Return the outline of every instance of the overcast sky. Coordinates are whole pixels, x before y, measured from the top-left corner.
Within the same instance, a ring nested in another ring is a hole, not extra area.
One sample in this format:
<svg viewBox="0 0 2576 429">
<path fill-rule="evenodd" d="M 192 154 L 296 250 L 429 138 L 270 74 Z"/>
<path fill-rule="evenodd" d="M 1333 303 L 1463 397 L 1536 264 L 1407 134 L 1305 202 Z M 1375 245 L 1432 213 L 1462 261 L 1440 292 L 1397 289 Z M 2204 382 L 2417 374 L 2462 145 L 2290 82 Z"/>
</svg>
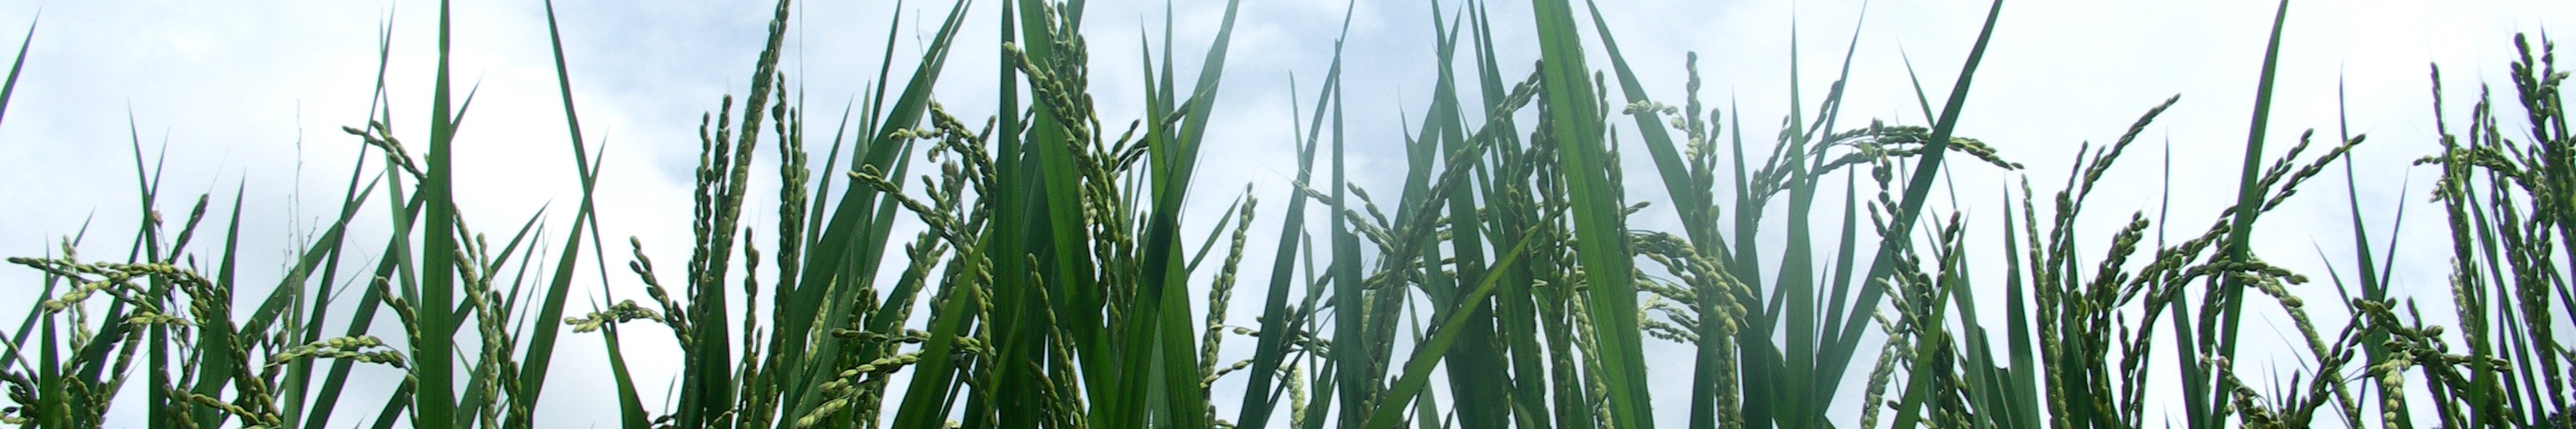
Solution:
<svg viewBox="0 0 2576 429">
<path fill-rule="evenodd" d="M 212 193 L 219 214 L 242 188 L 245 279 L 274 279 L 287 249 L 329 217 L 360 145 L 338 129 L 365 121 L 382 26 L 392 26 L 391 103 L 399 135 L 423 148 L 435 54 L 435 3 L 423 1 L 113 2 L 17 0 L 0 4 L 0 39 L 11 40 L 42 12 L 26 65 L 0 134 L 0 254 L 43 256 L 87 221 L 94 225 L 80 249 L 93 260 L 122 257 L 138 218 L 131 145 L 168 156 L 161 210 L 179 220 L 195 195 Z M 2109 143 L 2148 108 L 2176 93 L 2182 96 L 2094 197 L 2080 235 L 2089 261 L 2128 212 L 2170 210 L 2177 236 L 2198 232 L 2233 196 L 2273 3 L 2241 0 L 2120 1 L 2008 3 L 1957 132 L 2036 168 L 2019 174 L 1954 163 L 1964 211 L 1991 235 L 1997 189 L 2026 177 L 2043 193 L 2056 188 L 2081 142 Z M 2409 164 L 2436 147 L 2428 64 L 2444 65 L 2446 117 L 2464 117 L 2480 82 L 2503 82 L 2513 34 L 2568 27 L 2576 9 L 2562 2 L 2357 0 L 2297 4 L 2291 10 L 2267 160 L 2309 127 L 2335 136 L 2338 83 L 2345 87 L 2352 131 L 2372 138 L 2354 153 L 2364 214 L 2382 238 L 2398 205 L 2424 205 L 2433 172 Z M 657 260 L 684 261 L 697 122 L 725 93 L 743 93 L 771 8 L 762 2 L 565 1 L 558 12 L 585 133 L 608 157 L 598 197 L 608 237 L 639 236 Z M 1864 12 L 1857 2 L 1641 0 L 1600 5 L 1656 98 L 1679 102 L 1683 53 L 1699 53 L 1707 101 L 1736 104 L 1757 142 L 1787 113 L 1793 35 L 1810 112 L 1861 19 L 1846 116 L 1923 125 L 1903 62 L 1909 57 L 1929 88 L 1947 88 L 1983 20 L 1987 3 L 1961 0 L 1881 0 Z M 562 232 L 577 194 L 541 3 L 469 1 L 454 5 L 453 81 L 480 89 L 457 143 L 459 203 L 478 230 L 499 236 L 552 202 L 547 224 Z M 1259 224 L 1276 226 L 1289 174 L 1290 76 L 1313 101 L 1346 1 L 1244 1 L 1188 225 L 1202 231 L 1247 182 L 1266 200 Z M 1375 190 L 1399 185 L 1404 118 L 1420 119 L 1433 85 L 1432 5 L 1421 1 L 1363 1 L 1351 18 L 1347 91 L 1357 183 Z M 830 120 L 874 78 L 895 3 L 846 0 L 799 5 L 782 63 L 810 110 L 808 136 L 830 136 Z M 1088 16 L 1095 87 L 1108 123 L 1123 123 L 1140 113 L 1137 33 L 1161 31 L 1163 3 L 1095 1 Z M 2320 248 L 2342 265 L 2348 248 L 2342 180 L 2327 177 L 2261 224 L 2257 250 L 2271 261 L 2322 278 Z M 938 97 L 963 117 L 980 118 L 992 113 L 996 2 L 976 3 Z M 551 384 L 541 425 L 605 423 L 610 396 L 579 394 L 607 384 L 594 336 L 572 336 Z M 2402 295 L 2423 296 L 2427 314 L 2448 314 L 2446 241 L 2437 211 L 2421 210 L 2404 224 L 2396 270 Z M 1182 0 L 1170 5 L 1184 73 L 1194 69 L 1224 9 L 1222 1 Z M 1507 75 L 1520 76 L 1537 56 L 1527 4 L 1505 1 L 1492 6 Z M 909 68 L 947 4 L 904 2 L 895 45 L 898 75 Z M 16 321 L 40 284 L 22 267 L 0 279 L 0 318 Z M 652 360 L 636 368 L 653 401 L 673 362 Z M 1630 200 L 1661 199 L 1651 175 L 1631 165 Z M 1678 356 L 1656 361 L 1657 375 L 1687 372 L 1685 349 L 1650 340 Z M 383 234 L 382 207 L 360 215 L 359 238 Z M 1655 387 L 1664 402 L 1687 396 L 1679 376 Z M 1686 406 L 1659 402 L 1660 420 L 1679 422 Z M 621 271 L 612 286 L 632 297 L 637 286 Z M 2169 177 L 2157 166 L 2166 143 L 2173 155 Z M 2288 325 L 2258 312 L 2257 330 Z M 586 303 L 598 286 L 587 280 L 574 302 Z M 2290 338 L 2249 330 L 2249 343 Z M 355 263 L 374 260 L 373 248 L 352 250 Z M 1248 341 L 1234 341 L 1228 356 L 1247 354 Z M 1266 267 L 1246 266 L 1246 277 L 1267 278 Z M 1670 230 L 1663 216 L 1637 225 Z M 643 340 L 633 347 L 673 347 L 668 341 Z M 2288 361 L 2247 370 L 2296 369 Z M 2175 201 L 2158 206 L 2167 180 Z M 1259 311 L 1238 305 L 1238 322 Z M 1252 249 L 1272 248 L 1259 233 Z"/>
</svg>

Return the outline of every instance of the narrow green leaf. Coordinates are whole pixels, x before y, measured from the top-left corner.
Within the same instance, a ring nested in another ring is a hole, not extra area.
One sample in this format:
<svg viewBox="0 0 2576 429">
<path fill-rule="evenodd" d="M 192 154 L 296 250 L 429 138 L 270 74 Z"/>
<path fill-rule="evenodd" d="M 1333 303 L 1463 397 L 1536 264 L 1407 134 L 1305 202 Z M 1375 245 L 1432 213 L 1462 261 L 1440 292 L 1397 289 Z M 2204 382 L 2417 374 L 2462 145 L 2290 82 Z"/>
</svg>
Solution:
<svg viewBox="0 0 2576 429">
<path fill-rule="evenodd" d="M 451 193 L 454 170 L 452 165 L 455 132 L 449 85 L 450 17 L 448 2 L 442 1 L 439 7 L 439 59 L 434 76 L 430 142 L 426 158 L 427 173 L 420 191 L 427 203 L 425 240 L 420 269 L 425 275 L 418 291 L 409 301 L 416 309 L 420 325 L 413 332 L 435 333 L 452 332 L 459 323 L 451 318 L 449 307 L 455 302 L 456 264 L 452 257 L 457 249 L 455 208 Z M 457 420 L 452 355 L 456 347 L 454 337 L 431 334 L 417 336 L 410 355 L 414 357 L 416 385 L 412 417 L 414 425 L 451 424 Z"/>
<path fill-rule="evenodd" d="M 26 55 L 32 45 L 32 41 L 36 26 L 40 21 L 40 17 L 31 20 L 30 27 L 13 62 L 5 82 L 0 82 L 0 118 L 5 118 L 5 112 L 17 82 L 25 65 Z"/>
<path fill-rule="evenodd" d="M 1915 225 L 1949 146 L 1976 71 L 1990 42 L 2003 5 L 2002 0 L 1994 0 L 1983 27 L 1962 68 L 1928 142 L 1924 146 L 1911 178 L 1906 181 L 1906 194 L 1889 228 L 1890 234 L 1909 234 Z M 1867 312 L 1854 311 L 1840 324 L 1841 334 L 1830 334 L 1823 349 L 1828 353 L 1818 361 L 1817 368 L 1835 379 L 1845 370 L 1866 325 L 1864 318 Z M 1857 303 L 1851 309 L 1876 308 L 1886 292 L 1883 283 L 1872 279 L 1883 279 L 1893 272 L 1897 251 L 1912 244 L 1908 238 L 1890 237 L 1883 240 L 1881 248 L 1871 264 Z"/>
<path fill-rule="evenodd" d="M 1620 428 L 1652 429 L 1653 421 L 1639 330 L 1633 273 L 1621 194 L 1614 182 L 1618 170 L 1607 157 L 1610 151 L 1601 139 L 1605 131 L 1586 65 L 1573 11 L 1565 0 L 1535 0 L 1537 26 L 1542 47 L 1543 100 L 1547 103 L 1553 140 L 1560 146 L 1560 170 L 1570 190 L 1576 226 L 1577 252 L 1586 273 L 1588 310 L 1595 325 L 1602 327 L 1598 339 L 1611 423 Z"/>
<path fill-rule="evenodd" d="M 1396 382 L 1379 402 L 1364 427 L 1371 429 L 1395 429 L 1401 424 L 1406 407 L 1425 386 L 1432 369 L 1442 361 L 1441 357 L 1464 335 L 1469 322 L 1488 310 L 1485 299 L 1493 294 L 1502 276 L 1487 276 L 1462 302 L 1473 303 L 1452 312 L 1445 318 L 1439 328 L 1431 333 L 1428 340 L 1417 347 Z M 1535 241 L 1526 238 L 1532 234 L 1524 233 L 1520 243 L 1496 261 L 1496 268 L 1507 267 L 1515 263 L 1528 249 L 1529 244 Z"/>
<path fill-rule="evenodd" d="M 1275 250 L 1268 290 L 1266 294 L 1250 377 L 1247 382 L 1240 417 L 1234 421 L 1243 429 L 1261 429 L 1266 427 L 1279 399 L 1269 387 L 1287 353 L 1288 303 L 1289 282 L 1294 278 L 1294 260 L 1303 242 L 1299 240 L 1306 225 L 1306 206 L 1311 199 L 1292 189 L 1281 227 L 1279 243 Z M 1301 185 L 1311 182 L 1315 155 L 1326 105 L 1337 92 L 1342 70 L 1342 38 L 1336 37 L 1333 62 L 1327 71 L 1314 108 L 1313 119 L 1303 134 L 1295 183 Z M 1350 11 L 1346 10 L 1342 35 L 1347 36 Z"/>
<path fill-rule="evenodd" d="M 2238 200 L 2235 207 L 2225 248 L 2229 262 L 2242 264 L 2250 260 L 2250 241 L 2252 225 L 2261 212 L 2260 207 L 2267 191 L 2258 184 L 2279 60 L 2289 1 L 2282 0 L 2277 8 L 2273 27 L 2260 74 L 2241 175 Z M 2225 276 L 2217 293 L 2223 294 L 2224 307 L 2204 310 L 2218 312 L 2225 320 L 2199 344 L 2216 344 L 2215 351 L 2202 346 L 2199 352 L 2230 360 L 2235 354 L 2237 332 L 2243 312 L 2242 301 L 2244 285 L 2237 276 Z M 2189 386 L 2187 401 L 2206 403 L 2189 420 L 2196 428 L 2216 423 L 2227 412 L 2216 409 L 2229 401 L 2230 389 L 2224 379 L 2212 377 L 2209 382 L 2213 384 Z"/>
</svg>

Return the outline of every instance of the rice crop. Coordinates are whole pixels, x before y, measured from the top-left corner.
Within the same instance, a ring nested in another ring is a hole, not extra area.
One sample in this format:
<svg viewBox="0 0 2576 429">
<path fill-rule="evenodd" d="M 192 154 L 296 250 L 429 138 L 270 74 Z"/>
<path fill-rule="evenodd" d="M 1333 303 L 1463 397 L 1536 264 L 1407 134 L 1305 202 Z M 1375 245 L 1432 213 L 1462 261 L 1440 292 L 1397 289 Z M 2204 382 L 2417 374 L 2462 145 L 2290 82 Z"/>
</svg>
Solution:
<svg viewBox="0 0 2576 429">
<path fill-rule="evenodd" d="M 0 348 L 1 426 L 100 427 L 125 414 L 159 428 L 538 428 L 538 414 L 589 412 L 623 428 L 1330 428 L 2143 427 L 2576 427 L 2568 412 L 2575 314 L 2576 210 L 2576 146 L 2549 40 L 2515 38 L 2509 88 L 2480 88 L 2468 117 L 2446 119 L 2418 163 L 2441 171 L 2425 205 L 2442 210 L 2452 256 L 2446 278 L 2454 315 L 2427 318 L 2414 298 L 2391 294 L 2394 240 L 2365 224 L 2358 194 L 2298 197 L 2302 187 L 2356 171 L 2351 155 L 2368 138 L 2348 132 L 2267 142 L 2275 83 L 2279 64 L 2290 1 L 2274 11 L 2232 205 L 2208 218 L 2136 212 L 2106 231 L 2078 226 L 2108 170 L 2132 167 L 2140 138 L 2180 97 L 2147 107 L 2111 144 L 2083 146 L 2072 160 L 2024 159 L 1957 131 L 2006 5 L 1993 0 L 1951 83 L 1910 81 L 1924 125 L 1842 117 L 1853 47 L 1815 105 L 1793 88 L 1778 129 L 1747 129 L 1741 109 L 1704 100 L 1696 54 L 1621 52 L 1618 29 L 1591 1 L 1532 0 L 1533 22 L 1494 22 L 1484 1 L 1434 2 L 1431 101 L 1406 123 L 1400 185 L 1373 189 L 1356 184 L 1340 48 L 1296 108 L 1292 189 L 1236 188 L 1200 178 L 1203 157 L 1241 142 L 1211 139 L 1221 98 L 1240 1 L 1229 0 L 1205 47 L 1142 40 L 1142 65 L 1095 63 L 1081 0 L 960 1 L 929 17 L 917 59 L 888 53 L 867 98 L 837 116 L 813 117 L 781 60 L 797 4 L 776 2 L 745 91 L 700 118 L 686 243 L 650 242 L 600 228 L 602 143 L 585 136 L 561 33 L 547 3 L 553 66 L 578 185 L 567 234 L 540 230 L 561 212 L 529 214 L 499 230 L 468 224 L 454 183 L 474 171 L 453 156 L 476 92 L 451 85 L 448 9 L 441 2 L 433 95 L 425 107 L 383 102 L 394 31 L 385 29 L 370 120 L 344 129 L 371 157 L 352 164 L 329 225 L 298 243 L 281 278 L 242 277 L 243 200 L 163 195 L 163 161 L 130 144 L 142 220 L 126 255 L 81 255 L 76 231 L 54 253 L 13 257 L 8 291 L 31 307 Z M 2296 273 L 2256 250 L 2254 230 L 2285 203 L 2349 206 L 2351 254 L 2322 254 L 2335 271 Z M 1956 169 L 2062 169 L 2064 183 L 2007 182 L 2000 202 L 1935 201 Z M 614 380 L 616 411 L 543 409 L 548 377 L 571 372 Z M 2285 315 L 2293 371 L 2253 372 L 2246 313 Z M 1105 110 L 1092 71 L 1117 66 L 1143 74 L 1142 111 Z M 1627 55 L 1686 55 L 1684 92 L 1652 92 Z M 942 98 L 943 74 L 991 72 L 1001 81 L 992 99 Z M 638 371 L 639 339 L 677 343 L 676 373 Z M 39 32 L 31 28 L 0 91 L 0 116 Z M 1000 55 L 997 70 L 948 70 L 959 53 Z M 607 367 L 557 365 L 561 353 L 605 352 Z M 390 220 L 387 235 L 350 235 L 360 215 Z M 584 304 L 577 287 L 637 285 Z M 1688 380 L 1683 397 L 1648 389 L 1656 378 Z M 968 31 L 998 31 L 998 46 L 965 46 Z M 1678 219 L 1668 231 L 1637 226 L 1656 210 Z M 343 394 L 363 383 L 396 383 L 386 396 Z M 755 192 L 754 175 L 775 176 L 776 195 Z M 1191 211 L 1191 201 L 1231 201 L 1222 212 Z M 1649 354 L 1658 342 L 1689 349 L 1687 357 Z M 1535 36 L 1535 47 L 1501 43 L 1497 33 Z M 685 261 L 647 257 L 663 248 L 687 250 Z"/>
</svg>

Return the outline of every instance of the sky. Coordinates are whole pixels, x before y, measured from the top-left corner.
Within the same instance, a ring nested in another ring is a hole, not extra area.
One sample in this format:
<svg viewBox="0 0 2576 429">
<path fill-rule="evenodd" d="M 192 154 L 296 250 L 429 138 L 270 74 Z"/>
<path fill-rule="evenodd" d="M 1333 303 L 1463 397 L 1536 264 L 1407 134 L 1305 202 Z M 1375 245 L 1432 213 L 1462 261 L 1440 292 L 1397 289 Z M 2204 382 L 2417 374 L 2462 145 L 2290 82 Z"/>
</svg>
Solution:
<svg viewBox="0 0 2576 429">
<path fill-rule="evenodd" d="M 361 145 L 339 128 L 363 125 L 377 77 L 379 36 L 390 26 L 387 86 L 397 135 L 421 148 L 435 61 L 437 4 L 428 1 L 110 2 L 0 1 L 0 37 L 36 25 L 23 73 L 0 129 L 0 249 L 7 256 L 44 256 L 88 223 L 90 233 L 77 247 L 93 260 L 124 253 L 138 218 L 134 148 L 165 159 L 163 213 L 177 219 L 198 194 L 209 195 L 219 215 L 241 200 L 245 278 L 274 279 L 291 244 L 316 233 L 332 213 Z M 1969 219 L 1993 218 L 2001 189 L 2027 179 L 2042 193 L 2056 189 L 2082 143 L 2108 144 L 2150 107 L 2179 93 L 2181 101 L 2157 121 L 2087 206 L 2081 255 L 2097 255 L 2128 212 L 2170 213 L 2176 237 L 2198 232 L 2233 196 L 2274 4 L 2265 1 L 2008 2 L 1962 113 L 1957 134 L 1986 142 L 2034 169 L 2012 172 L 1954 162 L 1951 176 Z M 2353 188 L 2377 237 L 2395 228 L 2400 295 L 2423 297 L 2427 314 L 2448 314 L 2446 239 L 2436 211 L 2424 210 L 2396 225 L 2391 207 L 2426 208 L 2433 171 L 2410 163 L 2436 148 L 2436 118 L 2464 118 L 2480 83 L 2503 83 L 2514 35 L 2569 27 L 2576 8 L 2563 2 L 2358 0 L 2293 4 L 2288 17 L 2266 160 L 2310 128 L 2331 143 L 2343 108 L 2353 133 L 2370 136 L 2351 156 L 2359 173 Z M 1985 17 L 1987 3 L 1952 0 L 1786 1 L 1636 0 L 1600 4 L 1630 60 L 1658 100 L 1680 100 L 1684 52 L 1699 54 L 1704 97 L 1763 131 L 1792 111 L 1812 111 L 1848 45 L 1854 47 L 1846 116 L 1924 125 L 1906 74 L 1908 62 L 1934 92 L 1948 87 Z M 637 237 L 656 261 L 685 261 L 696 124 L 726 94 L 743 94 L 772 7 L 761 2 L 565 1 L 555 5 L 587 145 L 607 157 L 597 198 L 607 237 Z M 1276 226 L 1288 187 L 1292 100 L 1312 101 L 1348 6 L 1347 91 L 1356 184 L 1392 190 L 1402 181 L 1400 141 L 1429 103 L 1433 74 L 1433 3 L 1425 1 L 1248 1 L 1243 2 L 1186 230 L 1205 230 L 1246 183 L 1265 201 L 1258 224 Z M 498 236 L 546 208 L 548 231 L 565 231 L 576 188 L 542 2 L 465 1 L 452 6 L 454 82 L 477 92 L 457 147 L 459 203 L 472 226 Z M 829 135 L 830 120 L 872 83 L 890 33 L 900 77 L 949 6 L 940 2 L 824 1 L 797 4 L 781 63 L 809 112 L 809 135 Z M 2324 177 L 2259 226 L 2255 251 L 2273 262 L 2318 278 L 2351 247 L 2341 179 Z M 1166 3 L 1101 1 L 1086 16 L 1104 123 L 1122 123 L 1141 112 L 1138 37 L 1163 31 Z M 970 121 L 992 115 L 996 2 L 975 3 L 937 97 Z M 610 396 L 573 394 L 607 387 L 593 337 L 571 336 L 563 352 L 543 410 L 611 410 Z M 1175 0 L 1168 10 L 1180 65 L 1197 65 L 1225 10 L 1223 1 Z M 1492 7 L 1507 76 L 1525 73 L 1537 55 L 1527 4 L 1499 1 Z M 0 277 L 0 316 L 14 321 L 33 299 L 40 277 L 20 267 Z M 1650 340 L 1660 355 L 1655 374 L 1687 372 L 1687 349 Z M 607 413 L 568 411 L 540 415 L 548 427 L 600 423 Z M 1630 165 L 1630 200 L 1660 199 L 1649 171 Z M 2441 64 L 2448 97 L 2436 113 L 2427 66 Z M 386 227 L 378 207 L 362 215 L 354 233 L 381 235 Z M 1635 226 L 1670 231 L 1669 213 L 1656 208 Z M 632 297 L 641 288 L 620 271 L 608 287 Z M 2287 327 L 2286 318 L 2258 311 L 2253 328 Z M 668 374 L 676 363 L 646 359 L 638 374 Z M 752 195 L 773 195 L 774 178 L 754 176 Z M 1658 403 L 1659 419 L 1678 422 L 1684 406 Z M 600 285 L 586 279 L 572 302 L 590 302 Z M 1793 65 L 1806 106 L 1789 106 Z M 756 169 L 772 168 L 776 152 L 763 148 Z M 1679 376 L 1655 390 L 1686 393 Z M 1248 355 L 1248 341 L 1234 341 L 1227 356 Z M 1267 278 L 1266 268 L 1247 263 L 1246 278 Z M 1233 320 L 1249 320 L 1259 310 L 1238 306 Z M 1274 246 L 1257 233 L 1252 250 Z M 2296 368 L 2287 361 L 2248 370 Z M 675 347 L 646 339 L 634 347 Z M 376 248 L 352 256 L 372 262 Z"/>
</svg>

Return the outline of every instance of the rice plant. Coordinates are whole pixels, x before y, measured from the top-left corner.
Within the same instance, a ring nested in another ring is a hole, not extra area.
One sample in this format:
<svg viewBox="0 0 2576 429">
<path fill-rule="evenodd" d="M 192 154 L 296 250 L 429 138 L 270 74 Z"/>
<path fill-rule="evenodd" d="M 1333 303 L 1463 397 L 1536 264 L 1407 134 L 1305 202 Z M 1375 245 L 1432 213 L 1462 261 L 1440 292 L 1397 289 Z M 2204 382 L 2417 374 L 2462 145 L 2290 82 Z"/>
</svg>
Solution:
<svg viewBox="0 0 2576 429">
<path fill-rule="evenodd" d="M 2262 219 L 2339 163 L 2350 181 L 2358 134 L 2265 149 L 2288 1 L 2276 9 L 2234 204 L 2181 241 L 2147 240 L 2148 229 L 2188 218 L 2138 212 L 2108 232 L 2076 227 L 2097 184 L 2181 96 L 2150 107 L 2109 145 L 2086 145 L 2070 163 L 2022 159 L 1956 131 L 2005 4 L 1995 0 L 1946 93 L 1912 82 L 1924 125 L 1842 118 L 1857 31 L 1826 94 L 1807 104 L 1795 63 L 1779 129 L 1747 133 L 1744 108 L 1703 102 L 1696 53 L 1690 53 L 1683 94 L 1653 94 L 1592 1 L 1533 0 L 1531 23 L 1494 22 L 1486 2 L 1433 3 L 1433 99 L 1401 139 L 1405 178 L 1394 190 L 1355 184 L 1340 49 L 1296 117 L 1294 186 L 1209 196 L 1196 170 L 1209 147 L 1214 122 L 1239 2 L 1229 1 L 1208 47 L 1140 42 L 1141 111 L 1104 110 L 1092 60 L 1082 1 L 956 1 L 943 15 L 889 18 L 936 24 L 916 59 L 887 54 L 869 97 L 808 138 L 809 113 L 780 60 L 795 4 L 776 3 L 746 91 L 700 117 L 696 167 L 686 261 L 653 261 L 646 250 L 683 245 L 630 238 L 620 250 L 598 220 L 599 143 L 585 138 L 560 34 L 548 3 L 549 41 L 581 193 L 566 234 L 544 232 L 537 212 L 497 242 L 464 221 L 453 149 L 474 97 L 449 85 L 446 5 L 427 124 L 401 126 L 379 70 L 367 123 L 345 128 L 372 155 L 354 162 L 332 227 L 298 246 L 282 279 L 238 277 L 243 188 L 226 210 L 202 194 L 173 228 L 160 213 L 162 163 L 131 143 L 143 220 L 125 257 L 78 255 L 85 224 L 53 254 L 7 259 L 32 273 L 33 307 L 0 354 L 0 380 L 10 387 L 0 425 L 102 427 L 111 414 L 142 416 L 151 428 L 537 427 L 538 406 L 548 375 L 562 370 L 615 380 L 615 424 L 627 428 L 1315 428 L 1992 427 L 2509 427 L 2566 427 L 2571 359 L 2559 334 L 2576 297 L 2563 273 L 2575 258 L 2576 168 L 2551 45 L 2516 39 L 2512 94 L 2528 122 L 2508 129 L 2483 88 L 2467 124 L 2440 129 L 2435 200 L 2450 225 L 2456 326 L 2433 324 L 2392 283 L 2352 193 L 2354 253 L 2325 276 L 2351 321 L 2310 318 L 2316 280 L 2265 261 L 2250 242 Z M 2020 170 L 2063 166 L 2066 178 L 2045 200 L 2026 179 L 2006 184 L 1999 222 L 1938 211 L 1944 169 Z M 2248 306 L 2288 315 L 2301 371 L 2268 381 L 2243 372 L 2238 349 Z M 977 49 L 1002 57 L 994 100 L 941 98 L 950 57 Z M 632 335 L 669 335 L 678 346 L 678 373 L 637 373 Z M 582 308 L 568 298 L 587 268 L 621 289 Z M 607 368 L 556 368 L 553 358 L 596 340 Z M 348 237 L 348 222 L 376 209 L 395 226 L 386 236 Z M 1656 376 L 1688 378 L 1688 396 L 1660 402 L 1647 387 Z M 1643 147 L 1654 177 L 1624 177 L 1625 147 Z M 386 397 L 344 396 L 352 383 L 398 383 Z M 1690 346 L 1689 360 L 1646 355 L 1656 340 Z M 1286 206 L 1276 231 L 1255 231 L 1263 205 Z M 965 31 L 998 31 L 999 46 L 959 46 Z M 1641 216 L 1677 217 L 1677 232 L 1637 228 Z M 752 192 L 752 174 L 776 174 L 777 198 Z M 344 247 L 383 256 L 343 273 Z M 1233 200 L 1222 213 L 1189 212 L 1192 198 Z M 1987 327 L 1978 307 L 1998 301 L 2006 323 Z M 1498 43 L 1509 31 L 1536 35 L 1537 47 Z M 2106 240 L 2107 253 L 2079 255 L 2079 240 Z M 1205 52 L 1195 69 L 1177 63 L 1176 49 Z M 1259 308 L 1255 320 L 1228 320 L 1233 306 Z M 412 126 L 427 130 L 424 147 L 403 142 Z M 1999 238 L 2001 249 L 1972 246 L 1975 233 Z M 1183 230 L 1183 219 L 1213 219 L 1210 230 Z M 1240 274 L 1267 256 L 1267 279 Z M 776 156 L 777 172 L 754 171 L 760 156 Z M 979 6 L 999 11 L 994 21 L 968 20 Z M 266 295 L 235 309 L 241 292 Z"/>
</svg>

